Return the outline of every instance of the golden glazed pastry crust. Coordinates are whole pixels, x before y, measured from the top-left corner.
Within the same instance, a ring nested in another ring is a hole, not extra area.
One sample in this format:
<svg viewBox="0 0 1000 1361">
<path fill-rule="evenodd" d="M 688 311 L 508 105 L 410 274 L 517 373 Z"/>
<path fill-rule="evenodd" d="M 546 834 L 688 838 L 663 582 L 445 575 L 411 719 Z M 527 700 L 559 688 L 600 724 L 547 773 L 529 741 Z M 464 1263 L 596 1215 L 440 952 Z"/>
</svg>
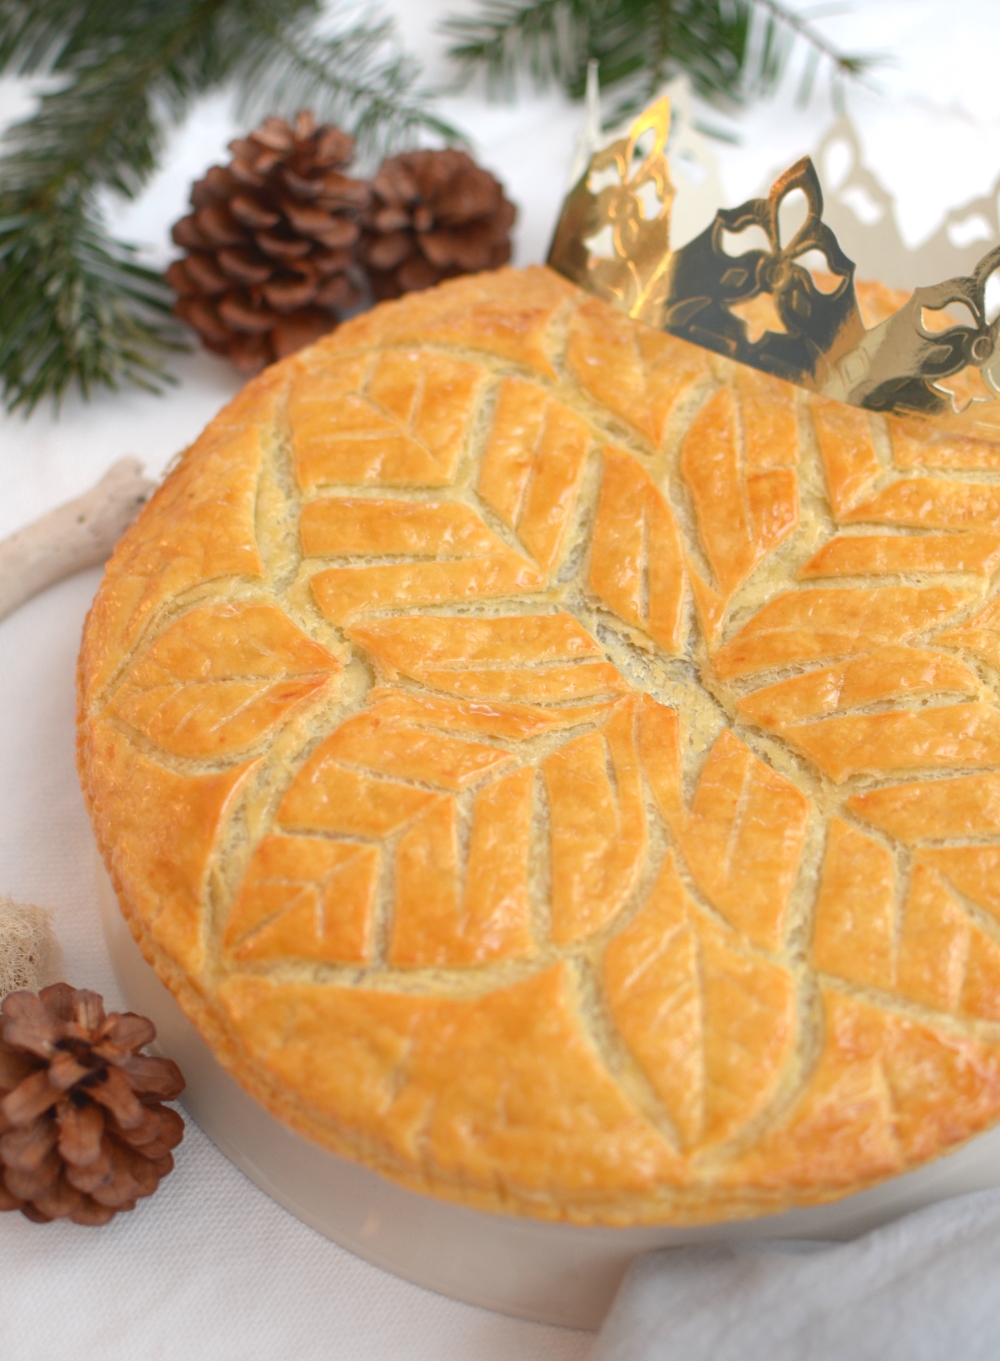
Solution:
<svg viewBox="0 0 1000 1361">
<path fill-rule="evenodd" d="M 181 459 L 112 559 L 86 627 L 79 671 L 79 767 L 98 840 L 136 940 L 225 1064 L 275 1114 L 313 1139 L 413 1187 L 483 1208 L 584 1223 L 702 1223 L 820 1202 L 870 1185 L 952 1148 L 1000 1118 L 1000 598 L 1000 449 L 834 404 L 630 322 L 543 268 L 476 276 L 378 308 L 252 382 Z"/>
</svg>

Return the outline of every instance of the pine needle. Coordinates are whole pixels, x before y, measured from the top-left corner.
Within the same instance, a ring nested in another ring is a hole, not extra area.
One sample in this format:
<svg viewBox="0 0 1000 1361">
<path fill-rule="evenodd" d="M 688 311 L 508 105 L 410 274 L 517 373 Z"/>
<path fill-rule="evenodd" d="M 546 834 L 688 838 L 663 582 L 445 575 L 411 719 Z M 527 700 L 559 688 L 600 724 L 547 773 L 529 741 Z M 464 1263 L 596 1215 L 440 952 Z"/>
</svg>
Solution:
<svg viewBox="0 0 1000 1361">
<path fill-rule="evenodd" d="M 427 96 L 418 91 L 419 65 L 399 52 L 394 43 L 392 23 L 362 20 L 327 35 L 316 34 L 308 21 L 282 23 L 272 18 L 266 1 L 257 12 L 258 41 L 250 46 L 240 66 L 239 116 L 251 122 L 269 112 L 309 107 L 321 119 L 350 128 L 360 156 L 381 154 L 391 147 L 412 144 L 423 131 L 449 142 L 464 140 L 455 128 L 432 114 Z"/>
<path fill-rule="evenodd" d="M 158 274 L 141 266 L 134 248 L 110 239 L 96 204 L 104 188 L 132 198 L 156 169 L 168 127 L 184 117 L 196 97 L 215 88 L 234 86 L 245 110 L 290 115 L 303 106 L 353 132 L 368 151 L 411 142 L 423 134 L 454 141 L 456 132 L 435 116 L 417 85 L 418 69 L 398 52 L 390 24 L 361 16 L 355 5 L 323 17 L 320 0 L 0 0 L 0 70 L 63 77 L 39 102 L 35 113 L 9 130 L 0 147 L 0 388 L 8 407 L 32 410 L 45 396 L 58 400 L 74 385 L 85 394 L 130 383 L 156 391 L 169 379 L 164 363 L 170 350 L 186 347 L 170 313 L 171 296 Z"/>
<path fill-rule="evenodd" d="M 602 89 L 617 88 L 622 100 L 612 114 L 612 123 L 647 102 L 671 76 L 686 71 L 697 93 L 720 105 L 737 105 L 775 89 L 796 43 L 801 42 L 838 77 L 863 75 L 878 60 L 874 56 L 842 53 L 802 17 L 775 0 L 480 0 L 479 14 L 450 17 L 442 31 L 454 40 L 449 52 L 466 78 L 482 69 L 492 93 L 508 96 L 513 92 L 519 71 L 526 71 L 541 88 L 557 82 L 573 97 L 583 97 L 588 62 L 598 60 Z"/>
</svg>

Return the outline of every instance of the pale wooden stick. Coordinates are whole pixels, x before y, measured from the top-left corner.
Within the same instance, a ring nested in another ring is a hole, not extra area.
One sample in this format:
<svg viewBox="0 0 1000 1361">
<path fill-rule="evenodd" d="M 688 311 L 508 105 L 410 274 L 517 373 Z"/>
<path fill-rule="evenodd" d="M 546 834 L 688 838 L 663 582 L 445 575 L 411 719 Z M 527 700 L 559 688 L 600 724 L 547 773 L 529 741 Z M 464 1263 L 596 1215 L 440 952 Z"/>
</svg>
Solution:
<svg viewBox="0 0 1000 1361">
<path fill-rule="evenodd" d="M 61 506 L 0 542 L 0 620 L 41 590 L 82 569 L 103 563 L 156 485 L 144 476 L 142 464 L 132 456 L 119 460 L 96 485 L 80 497 Z"/>
</svg>

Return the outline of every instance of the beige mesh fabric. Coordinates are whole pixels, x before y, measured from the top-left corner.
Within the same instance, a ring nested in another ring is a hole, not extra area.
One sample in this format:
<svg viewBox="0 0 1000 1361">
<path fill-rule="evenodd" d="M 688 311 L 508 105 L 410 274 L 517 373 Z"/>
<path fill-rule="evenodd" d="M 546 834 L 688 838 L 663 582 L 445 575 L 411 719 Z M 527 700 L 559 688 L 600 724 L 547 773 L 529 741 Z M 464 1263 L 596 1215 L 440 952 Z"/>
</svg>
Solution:
<svg viewBox="0 0 1000 1361">
<path fill-rule="evenodd" d="M 17 903 L 10 895 L 2 894 L 0 898 L 0 998 L 19 989 L 36 990 L 51 981 L 58 962 L 58 948 L 51 929 L 50 915 L 47 910 L 32 904 Z"/>
</svg>

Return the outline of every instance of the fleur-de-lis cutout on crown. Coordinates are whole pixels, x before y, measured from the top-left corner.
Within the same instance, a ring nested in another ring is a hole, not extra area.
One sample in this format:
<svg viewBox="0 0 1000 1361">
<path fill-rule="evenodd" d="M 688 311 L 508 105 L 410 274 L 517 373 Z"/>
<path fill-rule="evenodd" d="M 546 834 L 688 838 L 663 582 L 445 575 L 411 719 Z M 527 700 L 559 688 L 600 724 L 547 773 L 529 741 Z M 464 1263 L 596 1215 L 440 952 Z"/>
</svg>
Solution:
<svg viewBox="0 0 1000 1361">
<path fill-rule="evenodd" d="M 862 320 L 854 284 L 855 267 L 822 217 L 824 197 L 811 159 L 800 160 L 776 180 L 768 196 L 719 213 L 703 232 L 677 251 L 670 248 L 670 212 L 674 194 L 666 153 L 670 121 L 669 99 L 663 98 L 639 116 L 625 136 L 596 152 L 565 200 L 547 261 L 551 267 L 632 317 L 741 362 L 826 395 L 868 409 L 929 417 L 953 430 L 1000 439 L 1000 317 L 990 318 L 986 290 L 992 277 L 1000 281 L 1000 246 L 985 255 L 972 275 L 917 290 L 899 311 L 868 331 Z M 806 217 L 786 242 L 782 240 L 781 207 L 796 190 L 805 196 Z M 734 239 L 751 228 L 762 229 L 768 245 L 733 254 Z M 770 320 L 753 339 L 746 309 L 759 303 L 768 303 Z M 649 133 L 653 144 L 637 166 L 637 144 Z M 657 211 L 647 215 L 646 186 L 652 186 Z M 810 269 L 806 256 L 822 256 L 823 268 Z M 961 322 L 954 314 L 957 305 L 969 319 Z"/>
<path fill-rule="evenodd" d="M 841 387 L 828 384 L 828 394 L 876 410 L 906 409 L 942 418 L 950 425 L 968 424 L 972 418 L 982 421 L 992 414 L 992 424 L 1000 424 L 1000 413 L 993 413 L 993 398 L 1000 390 L 1000 316 L 988 319 L 987 290 L 991 279 L 1000 279 L 1000 246 L 984 255 L 971 277 L 949 279 L 937 285 L 917 288 L 901 309 L 865 334 L 856 351 L 841 366 Z M 979 370 L 978 399 L 961 410 L 954 410 L 954 393 L 943 382 L 968 370 Z M 960 325 L 951 307 L 969 319 Z"/>
<path fill-rule="evenodd" d="M 661 323 L 670 260 L 670 208 L 675 196 L 665 152 L 670 125 L 670 100 L 663 97 L 638 117 L 626 136 L 597 152 L 566 198 L 549 255 L 549 265 L 630 315 L 655 326 Z M 614 254 L 601 256 L 595 248 L 598 240 L 610 232 Z M 640 163 L 636 165 L 638 143 L 649 133 L 653 144 Z M 647 216 L 646 186 L 650 187 L 658 208 L 652 216 Z M 616 179 L 595 187 L 612 170 Z"/>
<path fill-rule="evenodd" d="M 865 334 L 853 286 L 854 265 L 840 249 L 832 231 L 822 221 L 823 196 L 812 161 L 804 157 L 779 178 L 766 199 L 755 199 L 733 210 L 720 210 L 711 226 L 672 256 L 670 297 L 661 317 L 660 326 L 694 342 L 797 383 L 822 388 L 836 359 L 858 344 Z M 765 294 L 772 295 L 779 330 L 767 329 L 759 340 L 751 342 L 745 322 L 732 308 Z M 796 190 L 806 197 L 806 219 L 785 245 L 779 219 L 782 205 Z M 769 249 L 751 249 L 736 255 L 726 248 L 726 235 L 734 237 L 754 227 L 764 231 Z M 824 258 L 830 286 L 822 292 L 802 259 L 815 251 Z"/>
</svg>

